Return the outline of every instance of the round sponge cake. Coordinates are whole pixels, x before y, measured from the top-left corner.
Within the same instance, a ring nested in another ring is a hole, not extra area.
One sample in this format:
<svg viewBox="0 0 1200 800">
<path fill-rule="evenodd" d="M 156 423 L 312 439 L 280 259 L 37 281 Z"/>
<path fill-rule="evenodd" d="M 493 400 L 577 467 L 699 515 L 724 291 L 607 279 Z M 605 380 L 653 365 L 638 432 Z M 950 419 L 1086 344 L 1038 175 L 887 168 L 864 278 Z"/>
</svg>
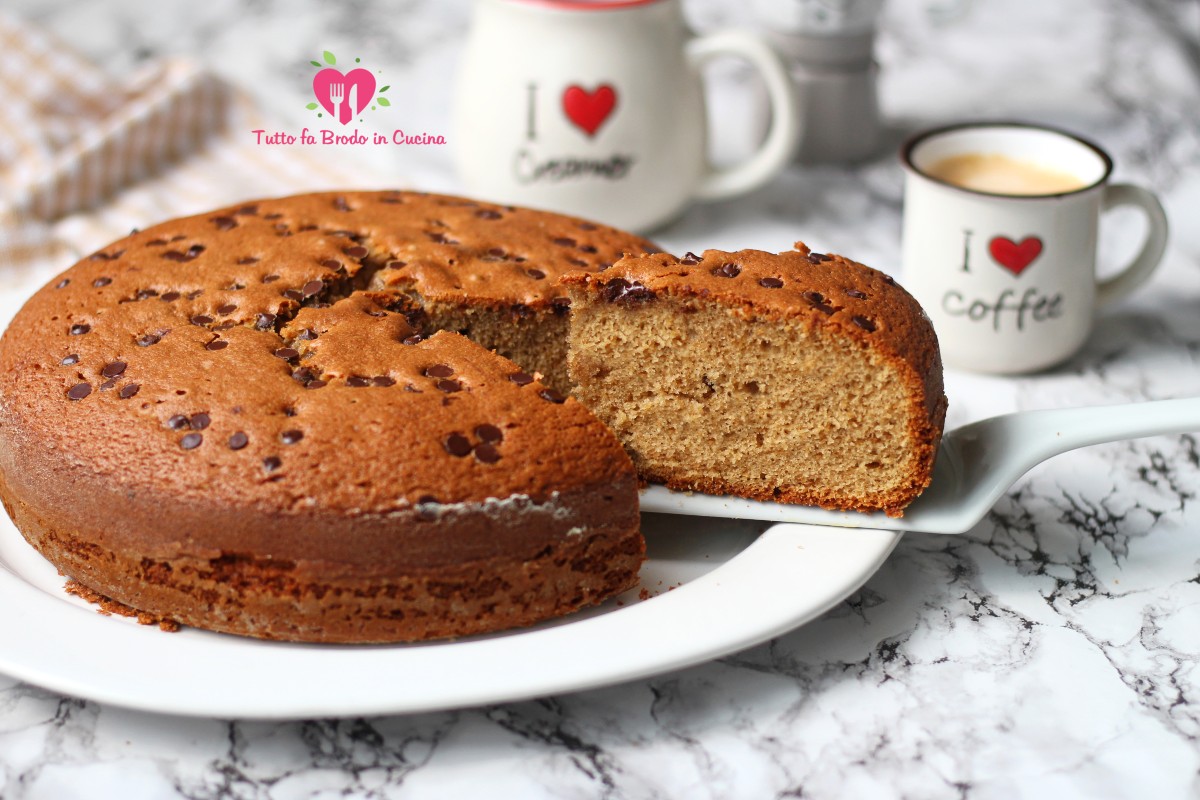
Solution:
<svg viewBox="0 0 1200 800">
<path fill-rule="evenodd" d="M 624 254 L 653 249 L 643 239 L 572 218 L 442 196 L 384 192 L 323 194 L 264 201 L 168 222 L 128 236 L 76 264 L 29 300 L 0 340 L 0 498 L 25 537 L 65 574 L 101 594 L 144 611 L 195 626 L 264 638 L 336 642 L 389 642 L 465 635 L 525 625 L 596 603 L 633 585 L 643 556 L 635 471 L 618 441 L 588 410 L 533 375 L 539 364 L 516 364 L 455 332 L 477 326 L 493 337 L 509 321 L 511 356 L 530 355 L 565 322 L 557 277 L 569 270 L 597 270 Z"/>
</svg>

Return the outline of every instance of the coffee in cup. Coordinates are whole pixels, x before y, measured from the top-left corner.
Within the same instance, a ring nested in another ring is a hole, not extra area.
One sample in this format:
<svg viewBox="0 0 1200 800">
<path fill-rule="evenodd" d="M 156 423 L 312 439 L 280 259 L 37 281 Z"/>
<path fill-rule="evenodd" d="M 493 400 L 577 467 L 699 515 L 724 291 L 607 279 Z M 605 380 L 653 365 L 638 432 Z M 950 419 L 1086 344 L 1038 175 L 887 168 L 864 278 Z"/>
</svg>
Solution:
<svg viewBox="0 0 1200 800">
<path fill-rule="evenodd" d="M 962 188 L 986 193 L 1019 196 L 1036 196 L 1060 194 L 1077 190 L 1086 186 L 1087 182 L 1076 175 L 1056 167 L 1016 158 L 997 152 L 969 152 L 945 157 L 929 165 L 925 172 L 931 177 Z"/>
</svg>

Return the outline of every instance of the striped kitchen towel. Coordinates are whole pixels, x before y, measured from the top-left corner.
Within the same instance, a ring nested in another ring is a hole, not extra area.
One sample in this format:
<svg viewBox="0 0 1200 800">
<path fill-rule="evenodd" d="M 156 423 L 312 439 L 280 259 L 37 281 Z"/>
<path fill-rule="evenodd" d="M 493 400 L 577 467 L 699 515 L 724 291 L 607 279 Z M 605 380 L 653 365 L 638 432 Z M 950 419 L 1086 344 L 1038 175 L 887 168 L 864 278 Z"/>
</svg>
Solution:
<svg viewBox="0 0 1200 800">
<path fill-rule="evenodd" d="M 295 149 L 255 147 L 248 131 L 268 127 L 246 96 L 185 59 L 163 59 L 125 81 L 116 80 L 38 27 L 0 11 L 0 185 L 0 271 L 11 284 L 13 267 L 26 280 L 30 271 L 48 277 L 94 249 L 144 224 L 247 199 L 336 186 L 366 185 L 378 179 L 344 164 L 330 164 Z"/>
</svg>

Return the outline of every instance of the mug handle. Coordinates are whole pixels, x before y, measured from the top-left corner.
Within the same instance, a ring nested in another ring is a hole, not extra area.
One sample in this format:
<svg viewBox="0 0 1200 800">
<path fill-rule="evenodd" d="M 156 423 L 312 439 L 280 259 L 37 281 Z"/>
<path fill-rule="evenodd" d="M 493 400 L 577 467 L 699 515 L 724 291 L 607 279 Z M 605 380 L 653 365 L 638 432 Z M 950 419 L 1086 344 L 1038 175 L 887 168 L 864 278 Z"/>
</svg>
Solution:
<svg viewBox="0 0 1200 800">
<path fill-rule="evenodd" d="M 1165 251 L 1169 227 L 1165 211 L 1156 196 L 1146 189 L 1130 184 L 1114 184 L 1106 187 L 1102 202 L 1104 211 L 1123 205 L 1139 206 L 1145 213 L 1149 224 L 1145 242 L 1141 250 L 1131 263 L 1115 275 L 1098 282 L 1096 300 L 1098 305 L 1108 304 L 1129 293 L 1147 280 L 1158 265 Z"/>
<path fill-rule="evenodd" d="M 690 66 L 698 72 L 705 63 L 718 56 L 733 55 L 749 61 L 759 72 L 765 82 L 771 106 L 772 122 L 766 139 L 756 152 L 741 163 L 721 168 L 709 167 L 695 193 L 696 197 L 703 200 L 714 200 L 745 193 L 769 181 L 789 162 L 799 139 L 800 123 L 797 101 L 790 78 L 780 58 L 764 40 L 745 31 L 728 31 L 693 39 L 687 43 L 686 54 Z"/>
</svg>

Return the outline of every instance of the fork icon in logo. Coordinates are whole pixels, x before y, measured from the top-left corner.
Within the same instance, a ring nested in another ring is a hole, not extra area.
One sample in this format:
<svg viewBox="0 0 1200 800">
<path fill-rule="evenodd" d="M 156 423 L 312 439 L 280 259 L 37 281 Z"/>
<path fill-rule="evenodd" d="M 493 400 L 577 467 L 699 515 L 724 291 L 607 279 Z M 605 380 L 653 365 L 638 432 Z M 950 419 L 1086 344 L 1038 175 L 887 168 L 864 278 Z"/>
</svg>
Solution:
<svg viewBox="0 0 1200 800">
<path fill-rule="evenodd" d="M 331 83 L 329 86 L 329 97 L 335 108 L 334 116 L 345 125 L 346 120 L 342 119 L 343 113 L 343 102 L 345 98 L 344 89 L 344 85 L 340 83 Z"/>
</svg>

